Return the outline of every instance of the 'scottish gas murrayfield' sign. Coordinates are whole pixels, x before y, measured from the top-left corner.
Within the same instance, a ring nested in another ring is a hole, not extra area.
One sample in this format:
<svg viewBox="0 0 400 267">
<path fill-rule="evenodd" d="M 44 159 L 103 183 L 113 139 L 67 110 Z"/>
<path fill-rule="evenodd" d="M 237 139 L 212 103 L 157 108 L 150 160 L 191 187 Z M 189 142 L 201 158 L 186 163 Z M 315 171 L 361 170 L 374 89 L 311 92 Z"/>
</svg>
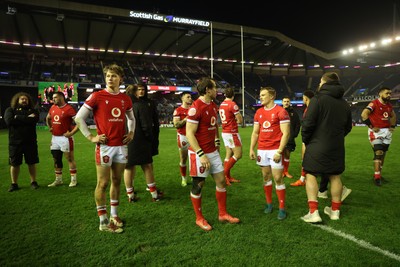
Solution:
<svg viewBox="0 0 400 267">
<path fill-rule="evenodd" d="M 129 16 L 133 18 L 145 19 L 162 22 L 169 23 L 171 23 L 186 24 L 195 26 L 208 27 L 210 26 L 210 22 L 208 21 L 199 20 L 186 18 L 177 17 L 170 15 L 164 15 L 160 14 L 143 12 L 137 11 L 130 11 Z"/>
</svg>

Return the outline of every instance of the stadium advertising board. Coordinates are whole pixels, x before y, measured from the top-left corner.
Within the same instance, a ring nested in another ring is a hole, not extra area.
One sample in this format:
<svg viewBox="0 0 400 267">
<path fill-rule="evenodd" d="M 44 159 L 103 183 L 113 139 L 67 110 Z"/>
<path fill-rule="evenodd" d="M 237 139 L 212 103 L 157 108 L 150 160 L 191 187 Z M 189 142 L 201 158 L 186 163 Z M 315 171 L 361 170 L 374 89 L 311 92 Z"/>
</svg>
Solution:
<svg viewBox="0 0 400 267">
<path fill-rule="evenodd" d="M 210 22 L 201 20 L 193 19 L 178 17 L 171 15 L 164 15 L 155 13 L 151 13 L 138 11 L 130 11 L 129 15 L 131 18 L 146 19 L 159 22 L 170 23 L 185 24 L 193 26 L 209 27 L 210 26 Z"/>
<path fill-rule="evenodd" d="M 151 85 L 147 85 L 148 90 L 153 91 L 193 91 L 190 89 L 192 89 L 191 87 L 177 86 L 165 86 Z"/>
<path fill-rule="evenodd" d="M 39 82 L 38 85 L 38 91 L 40 95 L 41 101 L 41 103 L 46 104 L 51 104 L 53 103 L 52 98 L 54 92 L 63 92 L 65 96 L 69 103 L 77 103 L 78 101 L 78 95 L 76 91 L 78 87 L 78 83 L 53 82 L 52 82 Z"/>
</svg>

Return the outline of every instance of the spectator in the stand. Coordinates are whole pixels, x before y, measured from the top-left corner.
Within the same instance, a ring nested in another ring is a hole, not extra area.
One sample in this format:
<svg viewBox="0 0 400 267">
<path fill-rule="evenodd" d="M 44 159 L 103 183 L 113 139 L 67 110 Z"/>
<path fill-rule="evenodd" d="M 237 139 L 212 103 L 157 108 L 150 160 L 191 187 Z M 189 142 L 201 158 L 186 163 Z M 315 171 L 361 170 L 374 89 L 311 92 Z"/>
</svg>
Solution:
<svg viewBox="0 0 400 267">
<path fill-rule="evenodd" d="M 5 111 L 4 120 L 9 129 L 9 158 L 11 181 L 11 185 L 8 190 L 10 193 L 19 189 L 18 180 L 23 157 L 28 167 L 32 189 L 37 189 L 39 186 L 36 180 L 37 171 L 36 166 L 39 162 L 37 139 L 36 125 L 39 119 L 39 114 L 38 110 L 34 108 L 34 104 L 30 94 L 21 91 L 13 96 L 9 107 Z"/>
<path fill-rule="evenodd" d="M 133 140 L 128 146 L 128 161 L 125 168 L 124 175 L 124 179 L 128 201 L 132 203 L 137 201 L 138 199 L 137 195 L 134 189 L 134 180 L 136 173 L 136 165 L 140 166 L 143 171 L 146 181 L 147 186 L 154 202 L 159 201 L 162 197 L 163 193 L 157 189 L 154 175 L 153 162 L 153 156 L 158 154 L 158 146 L 156 151 L 153 143 L 156 138 L 155 135 L 158 135 L 159 129 L 155 129 L 154 124 L 152 107 L 149 103 L 148 99 L 144 97 L 147 90 L 143 85 L 129 85 L 126 90 L 126 94 L 132 98 L 134 115 L 136 119 L 135 136 Z"/>
<path fill-rule="evenodd" d="M 177 143 L 179 151 L 180 160 L 179 164 L 180 168 L 181 180 L 181 185 L 186 187 L 187 183 L 187 178 L 186 174 L 187 172 L 187 168 L 186 163 L 187 163 L 189 143 L 186 136 L 186 123 L 189 109 L 192 103 L 191 92 L 183 92 L 181 95 L 181 106 L 177 107 L 174 111 L 173 116 L 173 123 L 177 130 Z"/>
<path fill-rule="evenodd" d="M 239 182 L 241 181 L 232 177 L 230 172 L 233 167 L 236 163 L 242 156 L 242 143 L 238 129 L 238 124 L 243 124 L 243 118 L 241 114 L 238 106 L 234 100 L 234 89 L 230 87 L 227 87 L 224 92 L 225 96 L 225 100 L 220 104 L 219 109 L 219 114 L 221 119 L 222 127 L 222 137 L 225 147 L 226 153 L 224 163 L 224 173 L 227 185 L 230 185 L 235 182 Z"/>
<path fill-rule="evenodd" d="M 297 113 L 291 105 L 290 99 L 288 96 L 284 96 L 282 100 L 282 104 L 285 109 L 288 113 L 290 118 L 290 134 L 288 142 L 283 152 L 283 176 L 289 178 L 293 178 L 293 176 L 289 173 L 290 157 L 290 153 L 295 151 L 296 146 L 296 142 L 295 139 L 298 135 L 300 130 L 300 121 L 299 117 Z"/>
</svg>

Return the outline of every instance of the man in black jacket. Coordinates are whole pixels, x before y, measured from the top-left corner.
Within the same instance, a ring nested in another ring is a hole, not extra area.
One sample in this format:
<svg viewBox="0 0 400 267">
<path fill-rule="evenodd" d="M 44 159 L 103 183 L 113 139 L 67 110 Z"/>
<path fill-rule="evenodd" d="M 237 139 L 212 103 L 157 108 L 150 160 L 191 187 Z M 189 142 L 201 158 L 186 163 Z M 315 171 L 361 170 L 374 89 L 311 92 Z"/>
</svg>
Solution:
<svg viewBox="0 0 400 267">
<path fill-rule="evenodd" d="M 288 96 L 284 96 L 282 100 L 282 105 L 288 113 L 290 118 L 290 134 L 288 142 L 283 152 L 283 176 L 289 178 L 293 178 L 293 176 L 288 172 L 290 161 L 290 153 L 295 151 L 296 145 L 295 139 L 298 135 L 300 130 L 300 126 L 301 126 L 299 117 L 297 113 L 293 108 L 291 105 L 290 99 Z"/>
<path fill-rule="evenodd" d="M 34 107 L 32 99 L 30 95 L 24 92 L 20 92 L 13 96 L 10 107 L 6 109 L 4 118 L 9 130 L 9 159 L 11 179 L 12 183 L 8 191 L 11 192 L 19 189 L 18 184 L 18 178 L 20 171 L 20 166 L 24 157 L 26 163 L 29 171 L 32 189 L 36 189 L 39 187 L 36 181 L 36 165 L 39 161 L 37 142 L 36 124 L 39 119 L 39 112 Z"/>
<path fill-rule="evenodd" d="M 339 76 L 333 72 L 327 72 L 322 77 L 316 96 L 311 99 L 302 124 L 302 140 L 306 147 L 303 162 L 303 168 L 307 172 L 306 181 L 306 187 L 309 209 L 309 213 L 302 217 L 305 222 L 314 223 L 321 222 L 322 220 L 318 212 L 318 202 L 317 198 L 318 190 L 318 184 L 315 176 L 328 176 L 331 184 L 331 196 L 332 198 L 331 207 L 325 207 L 324 213 L 328 215 L 331 220 L 338 220 L 340 215 L 342 187 L 341 176 L 345 169 L 345 146 L 344 142 L 345 136 L 352 130 L 352 120 L 350 107 L 343 98 L 344 90 L 343 86 L 339 83 Z"/>
</svg>

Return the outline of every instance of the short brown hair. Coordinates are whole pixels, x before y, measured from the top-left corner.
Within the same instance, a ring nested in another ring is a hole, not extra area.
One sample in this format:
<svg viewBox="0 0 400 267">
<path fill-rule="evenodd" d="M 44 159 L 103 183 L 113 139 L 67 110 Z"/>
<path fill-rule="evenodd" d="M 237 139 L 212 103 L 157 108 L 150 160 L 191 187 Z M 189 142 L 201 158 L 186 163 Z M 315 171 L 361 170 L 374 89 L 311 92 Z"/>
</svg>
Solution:
<svg viewBox="0 0 400 267">
<path fill-rule="evenodd" d="M 260 90 L 260 92 L 264 90 L 267 90 L 270 96 L 271 95 L 275 100 L 276 96 L 276 90 L 274 88 L 270 87 L 261 87 Z"/>
<path fill-rule="evenodd" d="M 225 97 L 229 98 L 233 98 L 235 94 L 234 91 L 235 90 L 231 87 L 226 87 L 224 91 Z"/>
<path fill-rule="evenodd" d="M 105 66 L 103 70 L 104 74 L 105 74 L 109 71 L 111 71 L 115 73 L 121 77 L 122 80 L 124 77 L 124 72 L 123 68 L 116 64 L 111 64 L 106 66 Z"/>
</svg>

